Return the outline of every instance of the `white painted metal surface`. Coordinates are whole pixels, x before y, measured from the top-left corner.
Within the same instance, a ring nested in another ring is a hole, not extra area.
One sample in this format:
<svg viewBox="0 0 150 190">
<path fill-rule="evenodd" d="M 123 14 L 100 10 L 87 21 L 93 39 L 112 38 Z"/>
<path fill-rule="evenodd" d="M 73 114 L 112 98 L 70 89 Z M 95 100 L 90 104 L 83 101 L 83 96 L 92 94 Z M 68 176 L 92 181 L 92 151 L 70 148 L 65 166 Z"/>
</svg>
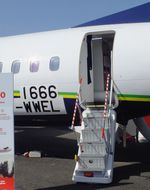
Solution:
<svg viewBox="0 0 150 190">
<path fill-rule="evenodd" d="M 114 158 L 115 130 L 115 123 L 116 125 L 115 115 L 114 111 L 110 111 L 110 116 L 105 119 L 110 121 L 109 122 L 109 126 L 105 126 L 107 130 L 105 130 L 104 134 L 105 134 L 103 138 L 102 137 L 102 129 L 105 125 L 97 125 L 97 120 L 98 118 L 103 121 L 104 121 L 102 116 L 103 114 L 103 110 L 92 110 L 88 108 L 88 109 L 83 112 L 83 119 L 82 126 L 77 127 L 81 127 L 81 131 L 80 138 L 78 143 L 79 147 L 78 154 L 78 159 L 76 160 L 76 164 L 72 179 L 77 182 L 94 183 L 111 183 L 113 178 L 113 162 Z M 88 124 L 89 118 L 93 120 L 92 124 L 88 125 Z M 92 176 L 86 176 L 85 172 L 87 172 Z"/>
<path fill-rule="evenodd" d="M 83 78 L 83 85 L 85 82 L 87 71 L 85 65 L 87 56 L 86 43 L 85 37 L 88 35 L 97 35 L 115 33 L 112 57 L 112 77 L 115 84 L 116 93 L 140 95 L 150 95 L 149 84 L 150 77 L 149 74 L 149 45 L 150 39 L 149 35 L 150 27 L 150 23 L 139 23 L 135 24 L 121 24 L 76 28 L 64 30 L 31 34 L 9 37 L 0 37 L 0 60 L 3 64 L 2 72 L 10 72 L 11 68 L 12 62 L 20 59 L 21 65 L 19 73 L 15 74 L 14 79 L 15 80 L 14 87 L 15 90 L 20 92 L 22 98 L 16 98 L 15 101 L 15 114 L 37 114 L 34 108 L 32 102 L 39 104 L 41 110 L 38 114 L 46 114 L 50 115 L 59 114 L 66 114 L 65 104 L 64 106 L 63 96 L 57 96 L 57 98 L 45 98 L 46 101 L 51 100 L 55 109 L 60 111 L 58 112 L 48 112 L 43 109 L 44 103 L 41 104 L 42 99 L 39 95 L 39 87 L 42 86 L 46 87 L 45 93 L 49 94 L 47 90 L 50 85 L 54 85 L 56 87 L 55 91 L 58 95 L 59 92 L 69 92 L 73 93 L 77 92 L 79 78 Z M 85 87 L 81 94 L 81 100 L 88 101 L 95 97 L 92 93 L 92 82 L 91 85 Z M 60 61 L 60 67 L 58 71 L 49 71 L 49 63 L 51 58 L 59 55 Z M 36 74 L 29 71 L 30 63 L 32 60 L 39 61 L 39 70 Z M 30 98 L 30 87 L 34 86 L 38 89 L 36 92 L 38 96 L 36 99 Z M 23 102 L 27 103 L 31 101 L 32 112 L 27 112 L 23 105 Z M 25 86 L 28 102 L 23 95 L 24 91 L 23 90 Z M 50 105 L 46 104 L 46 109 L 52 109 Z M 16 109 L 20 106 L 24 107 L 21 109 Z M 87 100 L 86 91 L 89 95 Z"/>
</svg>

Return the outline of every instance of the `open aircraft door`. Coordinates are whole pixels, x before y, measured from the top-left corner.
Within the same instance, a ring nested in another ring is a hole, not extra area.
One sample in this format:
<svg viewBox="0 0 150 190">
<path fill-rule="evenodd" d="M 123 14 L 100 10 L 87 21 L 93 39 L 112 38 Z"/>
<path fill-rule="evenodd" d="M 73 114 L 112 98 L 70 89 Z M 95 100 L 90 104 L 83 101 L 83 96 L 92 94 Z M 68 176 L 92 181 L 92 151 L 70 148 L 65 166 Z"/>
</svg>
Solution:
<svg viewBox="0 0 150 190">
<path fill-rule="evenodd" d="M 104 103 L 105 93 L 105 91 L 107 76 L 109 73 L 111 80 L 113 77 L 113 64 L 112 60 L 113 52 L 113 47 L 115 32 L 113 31 L 104 31 L 106 32 L 96 33 L 90 33 L 85 36 L 81 47 L 80 60 L 79 72 L 79 76 L 80 80 L 82 80 L 81 86 L 80 97 L 80 101 L 86 104 L 94 103 L 95 104 Z M 109 86 L 109 92 L 110 90 L 110 84 Z"/>
</svg>

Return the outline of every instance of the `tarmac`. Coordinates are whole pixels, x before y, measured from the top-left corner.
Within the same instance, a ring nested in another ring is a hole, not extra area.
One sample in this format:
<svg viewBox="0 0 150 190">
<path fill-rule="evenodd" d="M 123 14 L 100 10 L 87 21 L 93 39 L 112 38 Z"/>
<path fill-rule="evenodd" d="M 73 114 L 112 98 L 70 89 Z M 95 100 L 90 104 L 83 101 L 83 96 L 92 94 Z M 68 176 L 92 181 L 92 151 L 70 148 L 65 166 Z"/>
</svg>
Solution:
<svg viewBox="0 0 150 190">
<path fill-rule="evenodd" d="M 72 181 L 72 176 L 75 165 L 74 156 L 77 152 L 77 144 L 76 137 L 75 133 L 69 130 L 67 126 L 56 125 L 50 124 L 49 126 L 45 125 L 39 126 L 16 126 L 15 129 L 15 190 L 98 190 L 102 189 L 113 190 L 122 190 L 126 189 L 131 190 L 150 190 L 150 143 L 135 143 L 131 142 L 127 144 L 127 149 L 123 148 L 122 145 L 116 145 L 115 159 L 114 166 L 114 174 L 113 183 L 107 185 L 97 184 L 92 184 L 76 183 Z M 32 158 L 23 156 L 24 152 L 29 152 L 31 151 L 40 151 L 42 157 L 36 158 Z"/>
</svg>

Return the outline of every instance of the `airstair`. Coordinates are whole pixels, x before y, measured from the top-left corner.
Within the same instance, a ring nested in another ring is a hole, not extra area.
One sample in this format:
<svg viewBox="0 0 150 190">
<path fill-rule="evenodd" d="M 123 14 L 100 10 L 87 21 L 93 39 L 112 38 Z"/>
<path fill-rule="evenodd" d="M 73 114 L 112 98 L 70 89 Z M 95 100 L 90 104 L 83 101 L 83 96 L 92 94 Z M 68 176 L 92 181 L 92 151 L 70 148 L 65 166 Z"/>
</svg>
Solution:
<svg viewBox="0 0 150 190">
<path fill-rule="evenodd" d="M 82 121 L 81 126 L 74 126 L 74 130 L 80 134 L 78 141 L 78 153 L 75 157 L 76 163 L 72 179 L 77 182 L 92 183 L 105 183 L 103 184 L 111 183 L 113 178 L 113 167 L 115 147 L 115 137 L 116 115 L 114 110 L 113 110 L 111 105 L 107 106 L 108 94 L 106 91 L 105 101 L 104 105 L 86 105 L 86 109 L 82 113 Z"/>
</svg>

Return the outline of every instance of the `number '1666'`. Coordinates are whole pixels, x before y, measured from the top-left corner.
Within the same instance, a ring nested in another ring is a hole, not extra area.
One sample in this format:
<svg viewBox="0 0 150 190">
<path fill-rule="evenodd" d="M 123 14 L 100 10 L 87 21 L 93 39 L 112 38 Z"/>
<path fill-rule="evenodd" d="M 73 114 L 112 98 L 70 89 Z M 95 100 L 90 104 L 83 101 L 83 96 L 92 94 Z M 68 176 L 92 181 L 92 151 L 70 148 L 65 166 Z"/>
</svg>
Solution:
<svg viewBox="0 0 150 190">
<path fill-rule="evenodd" d="M 54 85 L 51 85 L 47 87 L 45 86 L 41 86 L 37 87 L 35 86 L 31 86 L 28 90 L 28 92 L 26 92 L 26 88 L 24 86 L 23 91 L 25 100 L 27 98 L 27 94 L 29 94 L 29 95 L 32 99 L 36 99 L 39 98 L 44 99 L 48 98 L 48 97 L 53 99 L 57 97 L 56 88 Z"/>
</svg>

